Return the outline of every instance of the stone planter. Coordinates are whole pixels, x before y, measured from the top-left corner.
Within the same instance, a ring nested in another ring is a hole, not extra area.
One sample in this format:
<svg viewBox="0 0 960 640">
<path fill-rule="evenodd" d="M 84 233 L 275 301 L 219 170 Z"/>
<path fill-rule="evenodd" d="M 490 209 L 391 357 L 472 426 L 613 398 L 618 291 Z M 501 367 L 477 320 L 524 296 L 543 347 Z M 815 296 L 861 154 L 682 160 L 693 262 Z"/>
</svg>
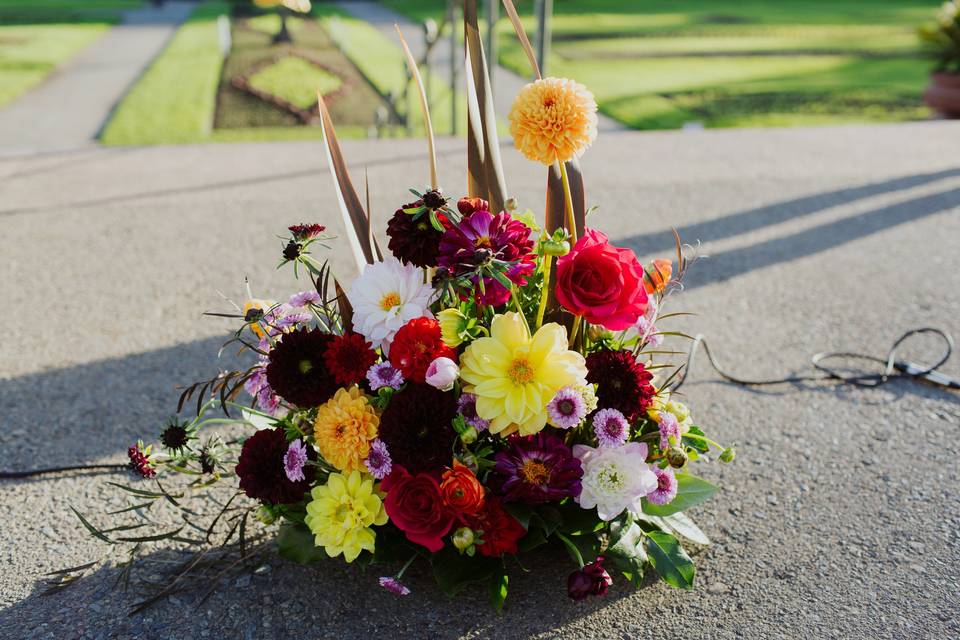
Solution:
<svg viewBox="0 0 960 640">
<path fill-rule="evenodd" d="M 956 73 L 937 72 L 931 74 L 931 79 L 924 93 L 924 103 L 944 117 L 953 119 L 960 118 L 960 74 Z"/>
</svg>

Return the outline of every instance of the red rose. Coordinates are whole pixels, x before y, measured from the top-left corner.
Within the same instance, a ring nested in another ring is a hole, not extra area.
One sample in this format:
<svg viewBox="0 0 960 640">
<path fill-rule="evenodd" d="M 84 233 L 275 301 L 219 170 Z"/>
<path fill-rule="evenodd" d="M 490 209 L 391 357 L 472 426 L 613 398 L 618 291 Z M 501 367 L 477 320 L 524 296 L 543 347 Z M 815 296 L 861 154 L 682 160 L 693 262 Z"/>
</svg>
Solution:
<svg viewBox="0 0 960 640">
<path fill-rule="evenodd" d="M 499 497 L 488 497 L 486 501 L 486 508 L 479 516 L 466 518 L 468 524 L 472 529 L 482 531 L 481 538 L 484 542 L 476 547 L 483 556 L 496 557 L 506 554 L 514 555 L 518 553 L 517 543 L 526 534 L 526 530 L 521 523 L 504 509 Z"/>
<path fill-rule="evenodd" d="M 454 522 L 454 515 L 444 504 L 437 479 L 428 473 L 410 474 L 401 466 L 395 465 L 391 474 L 384 479 L 380 488 L 387 493 L 384 502 L 385 510 L 391 521 L 404 532 L 408 540 L 421 545 L 435 553 L 444 547 L 442 538 L 450 531 Z"/>
<path fill-rule="evenodd" d="M 557 260 L 556 298 L 563 307 L 578 316 L 582 316 L 590 323 L 600 325 L 612 331 L 625 330 L 637 322 L 647 308 L 648 298 L 644 285 L 644 270 L 631 250 L 611 246 L 605 234 L 593 229 L 587 229 L 585 235 L 579 239 L 571 252 Z"/>
<path fill-rule="evenodd" d="M 471 470 L 458 461 L 454 461 L 453 467 L 443 473 L 440 489 L 444 503 L 455 512 L 466 515 L 474 515 L 481 511 L 484 505 L 484 488 Z"/>
<path fill-rule="evenodd" d="M 456 362 L 457 358 L 455 351 L 443 343 L 439 321 L 431 318 L 416 318 L 408 322 L 397 332 L 391 345 L 389 357 L 392 365 L 401 372 L 407 381 L 423 383 L 428 368 L 432 361 L 439 357 L 446 357 Z"/>
</svg>

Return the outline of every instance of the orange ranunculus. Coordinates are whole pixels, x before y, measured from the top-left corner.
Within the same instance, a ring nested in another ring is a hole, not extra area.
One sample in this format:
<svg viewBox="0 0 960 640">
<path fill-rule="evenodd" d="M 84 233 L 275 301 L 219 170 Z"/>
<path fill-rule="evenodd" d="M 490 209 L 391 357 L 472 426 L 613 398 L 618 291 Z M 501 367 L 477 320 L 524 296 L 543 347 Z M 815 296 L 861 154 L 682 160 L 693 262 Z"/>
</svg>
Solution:
<svg viewBox="0 0 960 640">
<path fill-rule="evenodd" d="M 475 515 L 481 511 L 484 505 L 484 488 L 471 470 L 458 461 L 454 461 L 453 467 L 444 472 L 440 488 L 443 501 L 449 508 L 461 514 Z"/>
<path fill-rule="evenodd" d="M 668 259 L 657 259 L 652 262 L 650 266 L 645 269 L 644 285 L 648 294 L 658 293 L 663 291 L 669 283 L 672 275 L 672 261 Z"/>
</svg>

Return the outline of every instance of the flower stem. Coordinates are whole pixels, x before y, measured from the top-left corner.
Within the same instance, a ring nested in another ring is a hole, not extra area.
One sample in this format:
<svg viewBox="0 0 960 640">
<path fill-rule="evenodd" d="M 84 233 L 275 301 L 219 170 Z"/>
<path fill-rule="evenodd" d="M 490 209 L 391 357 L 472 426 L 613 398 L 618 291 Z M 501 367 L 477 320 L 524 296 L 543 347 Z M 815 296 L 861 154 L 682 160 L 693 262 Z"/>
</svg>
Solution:
<svg viewBox="0 0 960 640">
<path fill-rule="evenodd" d="M 568 345 L 571 348 L 573 348 L 575 344 L 578 332 L 580 328 L 582 321 L 582 317 L 578 315 L 575 317 L 569 340 Z"/>
<path fill-rule="evenodd" d="M 567 171 L 564 162 L 559 162 L 560 173 L 564 194 L 566 221 L 566 225 L 570 234 L 570 242 L 571 246 L 575 245 L 577 240 L 577 231 L 574 219 L 574 213 L 571 190 Z"/>
<path fill-rule="evenodd" d="M 511 296 L 517 312 L 522 319 L 527 330 L 528 336 L 532 336 L 533 335 L 530 329 L 529 323 L 521 306 L 516 286 L 511 286 Z"/>
<path fill-rule="evenodd" d="M 405 572 L 417 557 L 419 557 L 419 553 L 415 553 L 410 559 L 409 558 L 400 570 L 396 575 L 397 580 L 401 579 Z"/>
<path fill-rule="evenodd" d="M 538 329 L 542 326 L 547 302 L 549 295 L 549 288 L 552 262 L 554 257 L 548 255 L 544 255 L 543 268 L 543 279 L 540 300 L 536 320 L 536 328 Z"/>
</svg>

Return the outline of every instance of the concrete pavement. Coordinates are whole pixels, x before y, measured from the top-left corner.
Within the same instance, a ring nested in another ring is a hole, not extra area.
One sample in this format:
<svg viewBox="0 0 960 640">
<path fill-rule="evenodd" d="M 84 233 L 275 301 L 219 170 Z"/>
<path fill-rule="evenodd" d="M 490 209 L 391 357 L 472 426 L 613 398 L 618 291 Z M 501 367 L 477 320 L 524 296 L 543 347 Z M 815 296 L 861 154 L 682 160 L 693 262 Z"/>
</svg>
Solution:
<svg viewBox="0 0 960 640">
<path fill-rule="evenodd" d="M 179 23 L 189 15 L 196 4 L 180 1 L 168 1 L 159 9 L 148 3 L 142 8 L 125 12 L 122 22 L 56 70 L 42 83 L 0 110 L 0 154 L 72 149 L 93 143 L 116 105 L 170 38 Z"/>
<path fill-rule="evenodd" d="M 41 574 L 101 557 L 108 550 L 84 532 L 68 509 L 73 506 L 103 525 L 103 512 L 121 505 L 100 475 L 0 483 L 0 637 L 7 638 L 726 638 L 941 638 L 958 636 L 960 493 L 958 396 L 905 380 L 871 391 L 820 383 L 753 391 L 720 383 L 701 360 L 684 392 L 696 418 L 720 440 L 740 444 L 735 464 L 701 466 L 697 473 L 724 486 L 723 493 L 691 514 L 716 544 L 697 556 L 697 590 L 686 594 L 656 583 L 635 593 L 618 578 L 609 596 L 578 606 L 566 600 L 563 580 L 572 567 L 561 548 L 526 559 L 529 574 L 512 564 L 509 606 L 501 617 L 488 611 L 484 589 L 471 589 L 452 603 L 439 593 L 423 570 L 414 568 L 407 581 L 415 593 L 402 600 L 375 587 L 378 570 L 327 562 L 303 569 L 273 557 L 265 570 L 231 576 L 197 609 L 191 594 L 178 594 L 143 614 L 125 616 L 137 594 L 111 590 L 114 573 L 106 568 L 61 594 L 42 597 Z M 255 294 L 282 297 L 295 290 L 286 273 L 274 270 L 280 248 L 276 235 L 292 222 L 319 221 L 339 230 L 339 216 L 318 142 L 107 149 L 0 159 L 0 295 L 8 316 L 0 346 L 0 469 L 123 459 L 123 450 L 139 436 L 153 438 L 175 405 L 175 386 L 216 372 L 215 354 L 230 325 L 199 313 L 225 308 L 218 291 L 237 299 L 248 275 Z M 742 377 L 771 377 L 804 370 L 811 352 L 843 349 L 883 355 L 894 337 L 912 326 L 938 325 L 960 336 L 960 166 L 955 151 L 960 123 L 933 122 L 896 125 L 602 135 L 583 160 L 589 202 L 601 206 L 592 223 L 646 256 L 668 254 L 671 226 L 701 248 L 685 292 L 670 300 L 669 308 L 699 314 L 662 328 L 706 334 L 723 364 Z M 346 141 L 343 148 L 358 180 L 367 166 L 378 231 L 411 186 L 426 180 L 423 141 Z M 508 148 L 503 150 L 508 186 L 524 206 L 542 207 L 544 172 Z M 465 164 L 460 141 L 440 140 L 440 181 L 451 194 L 464 187 Z M 334 255 L 334 268 L 349 276 L 351 262 L 341 242 Z M 956 355 L 944 372 L 960 377 Z M 925 357 L 919 345 L 909 357 Z"/>
</svg>

